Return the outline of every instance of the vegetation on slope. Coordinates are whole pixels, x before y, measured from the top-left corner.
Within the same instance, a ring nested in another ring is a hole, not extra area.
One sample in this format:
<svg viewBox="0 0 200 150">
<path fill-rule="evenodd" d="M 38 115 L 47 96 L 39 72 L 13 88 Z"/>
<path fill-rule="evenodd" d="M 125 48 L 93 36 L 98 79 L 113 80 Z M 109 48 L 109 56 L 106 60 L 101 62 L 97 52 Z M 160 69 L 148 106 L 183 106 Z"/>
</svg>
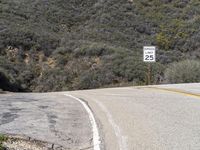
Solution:
<svg viewBox="0 0 200 150">
<path fill-rule="evenodd" d="M 147 79 L 146 78 L 147 64 L 142 62 L 142 47 L 145 45 L 154 45 L 158 46 L 157 57 L 157 63 L 152 65 L 152 83 L 158 83 L 163 82 L 165 69 L 171 63 L 186 59 L 194 59 L 198 60 L 200 57 L 200 8 L 200 0 L 133 0 L 87 0 L 83 1 L 79 0 L 14 0 L 0 0 L 0 88 L 13 91 L 51 91 L 95 88 L 109 86 L 121 85 L 129 83 L 138 85 L 145 84 Z"/>
<path fill-rule="evenodd" d="M 200 61 L 189 60 L 185 60 L 180 62 L 171 64 L 169 68 L 165 70 L 165 77 L 168 82 L 173 83 L 179 83 L 196 82 L 200 82 Z"/>
<path fill-rule="evenodd" d="M 3 147 L 3 142 L 7 141 L 9 139 L 5 136 L 0 134 L 0 150 L 3 150 L 7 149 Z"/>
</svg>

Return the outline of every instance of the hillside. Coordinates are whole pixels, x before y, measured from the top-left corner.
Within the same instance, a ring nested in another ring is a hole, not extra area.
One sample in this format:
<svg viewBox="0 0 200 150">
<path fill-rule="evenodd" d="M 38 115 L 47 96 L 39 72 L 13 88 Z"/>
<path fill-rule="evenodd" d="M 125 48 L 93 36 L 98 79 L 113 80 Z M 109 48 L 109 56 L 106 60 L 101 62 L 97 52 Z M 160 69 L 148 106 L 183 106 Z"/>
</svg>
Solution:
<svg viewBox="0 0 200 150">
<path fill-rule="evenodd" d="M 180 61 L 186 59 L 200 59 L 200 0 L 98 0 L 21 0 L 0 0 L 0 88 L 5 90 L 16 91 L 53 91 L 95 88 L 130 84 L 141 85 L 146 83 L 146 76 L 147 64 L 142 62 L 142 47 L 145 45 L 155 45 L 158 47 L 157 56 L 157 63 L 152 65 L 152 82 L 155 84 L 163 82 L 165 70 L 170 63 Z"/>
</svg>

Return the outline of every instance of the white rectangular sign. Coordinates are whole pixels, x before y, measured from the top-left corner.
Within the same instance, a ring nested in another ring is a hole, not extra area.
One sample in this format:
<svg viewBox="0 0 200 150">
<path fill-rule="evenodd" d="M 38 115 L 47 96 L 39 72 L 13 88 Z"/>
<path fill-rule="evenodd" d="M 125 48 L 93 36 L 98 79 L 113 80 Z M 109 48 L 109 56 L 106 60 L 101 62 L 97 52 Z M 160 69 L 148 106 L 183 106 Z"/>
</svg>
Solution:
<svg viewBox="0 0 200 150">
<path fill-rule="evenodd" d="M 155 62 L 156 60 L 156 47 L 154 46 L 144 46 L 143 49 L 143 61 L 146 62 Z"/>
</svg>

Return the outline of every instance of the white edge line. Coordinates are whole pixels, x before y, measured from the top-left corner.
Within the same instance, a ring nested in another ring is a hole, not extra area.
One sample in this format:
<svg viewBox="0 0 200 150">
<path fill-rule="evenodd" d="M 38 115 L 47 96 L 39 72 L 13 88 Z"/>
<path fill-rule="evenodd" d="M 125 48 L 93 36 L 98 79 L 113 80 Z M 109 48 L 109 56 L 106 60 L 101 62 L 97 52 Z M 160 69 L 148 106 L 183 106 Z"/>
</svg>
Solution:
<svg viewBox="0 0 200 150">
<path fill-rule="evenodd" d="M 64 95 L 72 98 L 80 102 L 84 107 L 89 115 L 89 119 L 91 123 L 93 132 L 93 144 L 94 150 L 100 150 L 100 143 L 101 143 L 98 129 L 97 124 L 95 120 L 94 116 L 91 110 L 85 102 L 78 98 L 69 94 L 64 94 Z"/>
<path fill-rule="evenodd" d="M 116 136 L 118 140 L 119 148 L 121 150 L 127 150 L 127 138 L 129 137 L 122 135 L 122 133 L 119 126 L 117 125 L 113 119 L 112 115 L 110 113 L 104 105 L 98 101 L 94 100 L 105 113 L 106 113 L 108 120 L 113 128 Z"/>
</svg>

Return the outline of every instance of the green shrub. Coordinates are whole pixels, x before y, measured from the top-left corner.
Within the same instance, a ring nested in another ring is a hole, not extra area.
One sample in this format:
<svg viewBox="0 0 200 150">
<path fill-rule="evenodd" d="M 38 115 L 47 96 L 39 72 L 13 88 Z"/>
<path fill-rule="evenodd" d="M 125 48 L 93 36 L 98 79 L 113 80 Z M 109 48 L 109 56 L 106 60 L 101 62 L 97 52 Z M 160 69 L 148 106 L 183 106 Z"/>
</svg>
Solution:
<svg viewBox="0 0 200 150">
<path fill-rule="evenodd" d="M 165 73 L 165 80 L 169 83 L 183 83 L 196 82 L 200 82 L 200 61 L 192 60 L 185 60 L 183 61 L 171 64 L 166 70 Z"/>
<path fill-rule="evenodd" d="M 162 33 L 160 33 L 156 35 L 156 39 L 158 46 L 164 49 L 169 49 L 170 48 L 171 42 L 169 38 L 167 37 L 165 37 L 167 36 Z"/>
<path fill-rule="evenodd" d="M 9 139 L 5 136 L 0 134 L 0 150 L 5 150 L 5 148 L 3 146 L 3 142 L 8 140 Z"/>
</svg>

